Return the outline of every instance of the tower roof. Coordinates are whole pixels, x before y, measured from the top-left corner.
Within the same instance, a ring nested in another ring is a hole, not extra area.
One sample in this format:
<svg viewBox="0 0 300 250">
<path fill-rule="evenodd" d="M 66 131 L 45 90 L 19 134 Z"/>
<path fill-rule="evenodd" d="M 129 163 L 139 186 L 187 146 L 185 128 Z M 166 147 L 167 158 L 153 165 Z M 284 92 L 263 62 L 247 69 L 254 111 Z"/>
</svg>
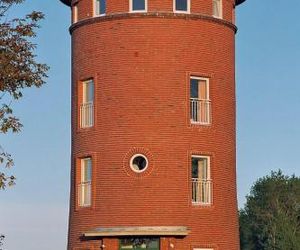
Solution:
<svg viewBox="0 0 300 250">
<path fill-rule="evenodd" d="M 60 0 L 60 1 L 69 6 L 71 6 L 71 4 L 72 0 Z M 247 0 L 235 0 L 236 4 L 237 5 L 238 5 L 246 1 Z"/>
<path fill-rule="evenodd" d="M 69 6 L 71 5 L 71 0 L 60 0 L 60 1 Z"/>
<path fill-rule="evenodd" d="M 236 0 L 236 5 L 238 5 L 246 1 L 247 0 Z"/>
</svg>

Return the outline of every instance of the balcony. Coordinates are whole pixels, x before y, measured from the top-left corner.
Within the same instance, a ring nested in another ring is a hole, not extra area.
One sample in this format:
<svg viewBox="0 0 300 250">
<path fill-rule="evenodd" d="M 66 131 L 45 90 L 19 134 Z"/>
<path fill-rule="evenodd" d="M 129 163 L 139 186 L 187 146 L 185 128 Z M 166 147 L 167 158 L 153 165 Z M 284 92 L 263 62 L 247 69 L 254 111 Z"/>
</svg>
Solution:
<svg viewBox="0 0 300 250">
<path fill-rule="evenodd" d="M 205 125 L 207 125 L 211 124 L 211 102 L 210 100 L 206 100 L 195 98 L 190 98 L 190 115 L 191 123 L 196 124 Z"/>
<path fill-rule="evenodd" d="M 94 124 L 94 106 L 93 102 L 88 102 L 80 105 L 80 126 L 81 128 L 85 128 L 92 127 Z"/>
<path fill-rule="evenodd" d="M 192 178 L 192 203 L 196 205 L 210 205 L 212 202 L 212 181 L 210 180 L 203 180 L 196 178 Z"/>
<path fill-rule="evenodd" d="M 91 183 L 90 181 L 88 182 L 83 182 L 78 185 L 78 202 L 79 206 L 84 207 L 92 206 L 91 205 Z"/>
</svg>

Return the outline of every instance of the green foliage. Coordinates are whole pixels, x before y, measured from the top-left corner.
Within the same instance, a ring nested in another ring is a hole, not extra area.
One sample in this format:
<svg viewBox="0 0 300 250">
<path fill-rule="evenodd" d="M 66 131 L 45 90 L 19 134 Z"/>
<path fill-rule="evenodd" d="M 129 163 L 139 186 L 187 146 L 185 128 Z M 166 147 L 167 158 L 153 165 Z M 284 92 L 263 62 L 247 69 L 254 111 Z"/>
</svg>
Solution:
<svg viewBox="0 0 300 250">
<path fill-rule="evenodd" d="M 13 6 L 23 3 L 25 0 L 0 0 L 0 87 L 0 133 L 5 134 L 9 132 L 15 133 L 20 132 L 22 125 L 19 119 L 13 115 L 12 103 L 18 100 L 23 96 L 22 92 L 24 88 L 35 87 L 40 87 L 45 83 L 44 79 L 47 77 L 46 73 L 49 66 L 37 62 L 35 53 L 36 45 L 32 42 L 36 34 L 36 29 L 39 28 L 39 23 L 44 17 L 43 13 L 34 11 L 22 18 L 18 18 L 8 19 L 6 14 Z M 12 157 L 0 146 L 0 165 L 6 169 L 11 168 L 14 164 Z M 15 184 L 15 177 L 11 175 L 10 176 L 0 171 L 0 189 L 4 189 L 8 186 Z"/>
<path fill-rule="evenodd" d="M 286 176 L 280 171 L 270 173 L 271 175 L 259 179 L 253 186 L 249 195 L 244 209 L 241 210 L 239 215 L 240 219 L 240 230 L 241 250 L 300 250 L 300 179 L 294 175 L 290 177 Z"/>
<path fill-rule="evenodd" d="M 2 250 L 2 247 L 5 236 L 0 234 L 0 250 Z"/>
</svg>

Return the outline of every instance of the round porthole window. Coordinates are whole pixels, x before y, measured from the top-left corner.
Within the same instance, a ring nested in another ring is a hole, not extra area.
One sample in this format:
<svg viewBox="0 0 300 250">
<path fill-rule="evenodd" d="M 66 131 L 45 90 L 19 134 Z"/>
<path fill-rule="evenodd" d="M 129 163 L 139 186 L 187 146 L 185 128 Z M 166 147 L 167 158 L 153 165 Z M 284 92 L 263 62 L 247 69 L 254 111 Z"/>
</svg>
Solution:
<svg viewBox="0 0 300 250">
<path fill-rule="evenodd" d="M 137 154 L 133 156 L 132 157 L 130 161 L 130 166 L 133 171 L 138 173 L 142 173 L 143 172 L 147 169 L 148 165 L 148 161 L 146 157 L 147 156 L 145 156 L 141 154 Z"/>
</svg>

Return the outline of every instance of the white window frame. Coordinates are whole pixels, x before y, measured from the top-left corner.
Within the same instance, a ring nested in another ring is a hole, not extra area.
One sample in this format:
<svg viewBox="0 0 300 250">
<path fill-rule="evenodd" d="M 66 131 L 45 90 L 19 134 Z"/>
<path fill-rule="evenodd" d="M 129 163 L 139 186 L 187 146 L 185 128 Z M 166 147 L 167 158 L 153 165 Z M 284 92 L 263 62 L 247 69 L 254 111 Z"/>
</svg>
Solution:
<svg viewBox="0 0 300 250">
<path fill-rule="evenodd" d="M 211 157 L 207 155 L 193 155 L 192 154 L 191 159 L 193 158 L 200 159 L 207 159 L 207 172 L 208 172 L 207 176 L 207 180 L 211 180 Z"/>
<path fill-rule="evenodd" d="M 100 15 L 101 10 L 99 5 L 99 13 L 97 13 L 97 0 L 93 0 L 93 15 L 94 17 L 101 16 L 105 16 L 106 15 L 106 11 L 105 9 L 105 13 L 101 14 Z M 105 0 L 106 2 L 107 5 L 107 0 Z"/>
<path fill-rule="evenodd" d="M 191 4 L 191 0 L 187 0 L 187 11 L 177 10 L 176 9 L 176 0 L 173 0 L 173 12 L 175 13 L 179 13 L 190 14 Z"/>
<path fill-rule="evenodd" d="M 148 0 L 144 0 L 145 2 L 145 9 L 143 10 L 133 10 L 133 0 L 129 0 L 129 12 L 132 13 L 146 13 L 148 10 Z"/>
<path fill-rule="evenodd" d="M 205 81 L 207 85 L 206 92 L 206 97 L 205 101 L 211 104 L 210 95 L 210 79 L 205 77 L 191 76 L 190 76 L 189 81 L 189 85 L 191 80 L 193 79 L 201 81 Z M 212 110 L 211 105 L 208 109 L 208 119 L 210 119 L 206 122 L 196 121 L 190 118 L 190 120 L 191 124 L 202 125 L 211 125 L 212 121 Z M 191 97 L 190 95 L 190 99 L 191 101 Z M 189 86 L 191 87 L 190 85 Z"/>
<path fill-rule="evenodd" d="M 209 186 L 209 196 L 208 198 L 209 202 L 194 202 L 192 198 L 192 204 L 196 206 L 211 206 L 213 202 L 213 190 L 212 186 L 211 169 L 211 157 L 207 155 L 192 155 L 190 159 L 191 159 L 190 162 L 191 166 L 190 167 L 191 173 L 192 171 L 192 160 L 193 158 L 200 159 L 206 159 L 207 161 L 207 176 L 206 181 L 210 183 Z M 193 182 L 193 178 L 191 178 L 192 180 L 192 184 Z M 193 185 L 192 187 L 192 193 L 193 191 Z"/>
<path fill-rule="evenodd" d="M 88 79 L 90 80 L 86 80 L 82 81 L 82 101 L 83 105 L 85 103 L 93 102 L 94 104 L 95 94 L 95 84 L 93 79 Z M 91 100 L 85 100 L 87 99 L 86 95 L 89 90 L 89 89 L 91 86 L 92 84 L 93 93 L 92 91 L 93 99 Z"/>
<path fill-rule="evenodd" d="M 193 79 L 202 81 L 206 81 L 207 85 L 207 90 L 206 97 L 207 95 L 207 100 L 210 101 L 210 90 L 209 92 L 210 88 L 210 79 L 205 77 L 191 76 L 190 75 L 190 80 Z"/>
<path fill-rule="evenodd" d="M 93 162 L 91 157 L 87 157 L 80 159 L 80 180 L 78 192 L 78 203 L 79 207 L 90 207 L 92 204 L 92 186 L 93 166 Z M 85 175 L 85 169 L 86 165 L 84 164 L 90 164 L 90 170 L 91 174 L 90 179 L 84 179 Z M 87 200 L 89 200 L 89 203 L 84 203 L 85 199 L 86 201 L 85 193 L 85 189 L 89 190 L 88 195 L 89 193 L 89 196 Z M 88 162 L 90 163 L 85 163 Z"/>
<path fill-rule="evenodd" d="M 147 170 L 148 166 L 149 166 L 149 162 L 147 157 L 145 155 L 141 154 L 136 154 L 132 156 L 130 160 L 130 167 L 133 171 L 137 173 L 141 173 Z M 143 157 L 146 161 L 146 165 L 144 169 L 140 170 L 136 170 L 133 165 L 133 160 L 137 157 Z"/>
<path fill-rule="evenodd" d="M 212 0 L 213 5 L 212 8 L 212 13 L 213 11 L 212 15 L 213 17 L 221 19 L 223 18 L 223 0 Z M 214 3 L 215 1 L 219 1 L 220 5 L 219 7 L 220 9 L 220 15 L 219 16 L 215 15 L 214 14 Z"/>
<path fill-rule="evenodd" d="M 72 8 L 72 23 L 77 23 L 78 21 L 78 4 L 77 3 L 73 5 Z"/>
<path fill-rule="evenodd" d="M 94 126 L 95 114 L 94 115 L 95 97 L 95 86 L 94 79 L 90 79 L 81 82 L 82 94 L 82 99 L 80 103 L 79 104 L 79 124 L 80 128 L 89 128 Z M 87 96 L 86 95 L 88 90 L 90 86 L 91 83 L 93 87 L 92 90 L 93 90 L 92 94 L 93 96 L 92 100 L 87 100 Z"/>
</svg>

